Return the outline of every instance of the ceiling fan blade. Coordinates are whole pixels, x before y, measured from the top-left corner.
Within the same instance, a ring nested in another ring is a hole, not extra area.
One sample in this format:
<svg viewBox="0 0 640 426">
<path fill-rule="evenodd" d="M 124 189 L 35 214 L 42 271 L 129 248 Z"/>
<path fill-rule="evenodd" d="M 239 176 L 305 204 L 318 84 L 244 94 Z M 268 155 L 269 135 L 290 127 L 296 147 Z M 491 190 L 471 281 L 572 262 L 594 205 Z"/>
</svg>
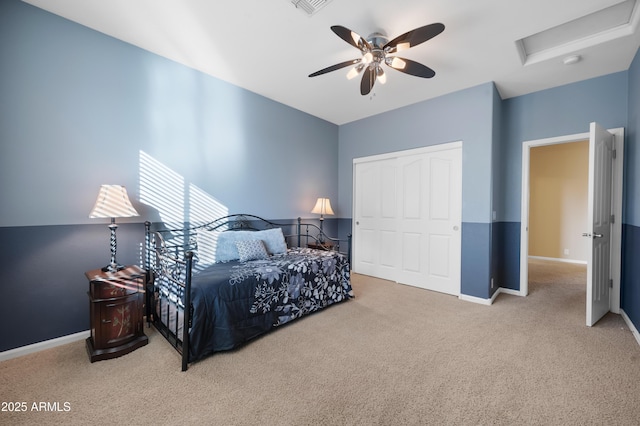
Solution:
<svg viewBox="0 0 640 426">
<path fill-rule="evenodd" d="M 393 57 L 388 57 L 386 63 L 387 65 L 399 71 L 415 76 L 425 78 L 431 78 L 435 76 L 435 71 L 428 67 L 422 64 L 405 58 Z"/>
<path fill-rule="evenodd" d="M 361 62 L 361 58 L 358 58 L 333 65 L 315 72 L 309 75 L 309 77 L 313 77 L 321 75 L 330 72 Z"/>
<path fill-rule="evenodd" d="M 362 37 L 358 34 L 352 31 L 345 27 L 339 25 L 331 26 L 331 30 L 342 39 L 348 43 L 361 51 L 366 50 L 371 50 L 370 44 Z"/>
<path fill-rule="evenodd" d="M 445 26 L 441 23 L 434 23 L 412 30 L 397 37 L 385 44 L 384 49 L 391 53 L 407 49 L 422 43 L 436 36 L 445 30 Z"/>
<path fill-rule="evenodd" d="M 376 79 L 376 74 L 378 73 L 372 71 L 372 67 L 367 66 L 364 71 L 363 76 L 361 82 L 361 95 L 365 95 L 369 94 L 373 87 L 375 83 Z"/>
</svg>

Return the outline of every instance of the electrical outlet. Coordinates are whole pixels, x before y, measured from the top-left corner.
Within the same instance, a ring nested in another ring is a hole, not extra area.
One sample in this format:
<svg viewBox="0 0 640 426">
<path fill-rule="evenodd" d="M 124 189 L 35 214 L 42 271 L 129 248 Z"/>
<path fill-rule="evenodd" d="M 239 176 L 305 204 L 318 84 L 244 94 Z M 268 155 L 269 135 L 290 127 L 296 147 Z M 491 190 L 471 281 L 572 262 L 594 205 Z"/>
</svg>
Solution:
<svg viewBox="0 0 640 426">
<path fill-rule="evenodd" d="M 564 255 L 569 255 L 569 249 L 566 249 L 565 247 L 564 251 Z"/>
</svg>

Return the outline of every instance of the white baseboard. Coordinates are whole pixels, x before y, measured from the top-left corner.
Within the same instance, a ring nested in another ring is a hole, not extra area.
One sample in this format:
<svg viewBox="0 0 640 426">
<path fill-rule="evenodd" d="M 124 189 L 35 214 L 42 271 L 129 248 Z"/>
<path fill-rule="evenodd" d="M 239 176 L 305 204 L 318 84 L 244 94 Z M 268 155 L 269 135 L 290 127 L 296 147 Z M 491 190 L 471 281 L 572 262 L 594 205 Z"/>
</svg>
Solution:
<svg viewBox="0 0 640 426">
<path fill-rule="evenodd" d="M 85 331 L 44 341 L 10 350 L 6 351 L 0 352 L 0 362 L 21 356 L 41 351 L 47 349 L 86 339 L 90 336 L 90 330 Z"/>
<path fill-rule="evenodd" d="M 587 265 L 587 261 L 581 260 L 572 259 L 560 258 L 556 258 L 537 256 L 530 256 L 528 257 L 529 259 L 540 260 L 558 262 L 568 263 L 579 264 Z"/>
<path fill-rule="evenodd" d="M 628 316 L 624 311 L 624 310 L 620 309 L 620 313 L 625 322 L 631 331 L 638 344 L 640 345 L 640 334 L 635 326 Z"/>
<path fill-rule="evenodd" d="M 493 301 L 493 299 L 485 299 L 473 296 L 465 295 L 460 293 L 459 298 L 459 299 L 464 301 L 485 305 L 491 305 Z"/>
<path fill-rule="evenodd" d="M 496 293 L 502 293 L 517 296 L 523 296 L 522 292 L 519 290 L 509 289 L 500 287 Z"/>
<path fill-rule="evenodd" d="M 498 296 L 498 295 L 502 293 L 517 296 L 522 296 L 522 293 L 518 290 L 508 289 L 500 287 L 493 295 L 491 298 L 487 299 L 480 298 L 472 296 L 461 294 L 459 297 L 459 299 L 470 302 L 479 304 L 488 305 L 492 305 Z"/>
</svg>

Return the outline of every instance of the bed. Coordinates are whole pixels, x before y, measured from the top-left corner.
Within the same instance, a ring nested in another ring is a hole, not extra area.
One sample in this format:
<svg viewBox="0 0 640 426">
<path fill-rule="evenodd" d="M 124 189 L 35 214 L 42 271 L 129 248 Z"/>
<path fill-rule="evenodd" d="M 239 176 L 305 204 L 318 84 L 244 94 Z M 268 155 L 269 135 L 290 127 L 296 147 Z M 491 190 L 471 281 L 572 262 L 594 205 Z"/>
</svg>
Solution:
<svg viewBox="0 0 640 426">
<path fill-rule="evenodd" d="M 208 223 L 183 229 L 166 229 L 162 223 L 146 223 L 145 243 L 146 247 L 145 264 L 148 272 L 146 309 L 147 319 L 174 347 L 182 356 L 182 370 L 186 371 L 190 363 L 198 361 L 216 352 L 234 349 L 280 326 L 354 297 L 350 282 L 350 236 L 345 240 L 328 237 L 316 224 L 304 223 L 299 219 L 293 223 L 277 223 L 252 215 L 243 214 L 226 216 Z M 340 252 L 341 244 L 346 246 L 346 252 Z"/>
</svg>

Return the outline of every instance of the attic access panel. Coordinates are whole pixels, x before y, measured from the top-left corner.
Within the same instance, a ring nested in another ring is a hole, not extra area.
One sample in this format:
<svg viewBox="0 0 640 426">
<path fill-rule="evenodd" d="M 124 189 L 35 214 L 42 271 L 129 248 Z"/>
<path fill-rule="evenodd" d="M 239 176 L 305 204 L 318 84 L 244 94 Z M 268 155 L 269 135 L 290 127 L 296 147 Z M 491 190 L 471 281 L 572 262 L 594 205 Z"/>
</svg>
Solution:
<svg viewBox="0 0 640 426">
<path fill-rule="evenodd" d="M 597 45 L 607 41 L 625 36 L 632 32 L 638 17 L 638 13 L 635 0 L 626 0 L 611 6 L 521 39 L 515 41 L 524 66 L 571 53 L 581 48 Z"/>
</svg>

